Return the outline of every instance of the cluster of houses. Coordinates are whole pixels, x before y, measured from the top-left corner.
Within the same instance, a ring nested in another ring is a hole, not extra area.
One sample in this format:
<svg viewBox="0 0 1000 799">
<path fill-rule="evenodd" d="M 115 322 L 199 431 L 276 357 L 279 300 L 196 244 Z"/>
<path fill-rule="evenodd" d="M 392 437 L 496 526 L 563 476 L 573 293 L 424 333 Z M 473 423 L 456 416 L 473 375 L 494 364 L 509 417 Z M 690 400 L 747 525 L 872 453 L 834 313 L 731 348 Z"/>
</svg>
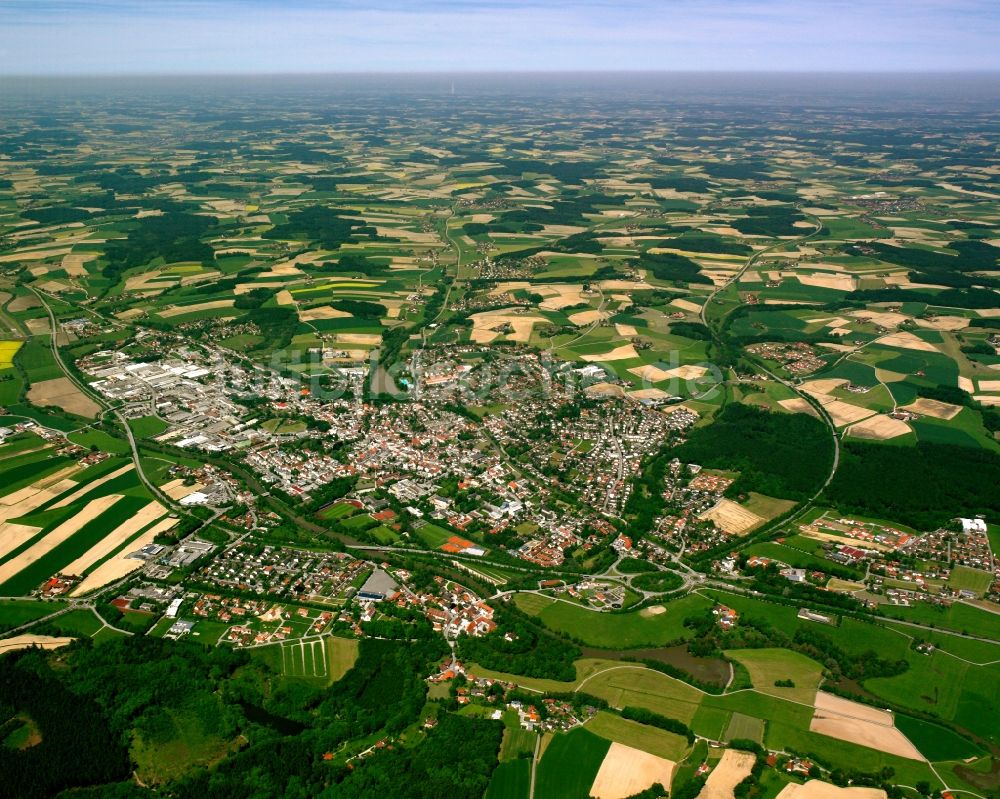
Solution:
<svg viewBox="0 0 1000 799">
<path fill-rule="evenodd" d="M 266 545 L 252 538 L 246 538 L 231 546 L 198 571 L 197 577 L 200 582 L 243 593 L 266 597 L 296 598 L 313 602 L 338 603 L 354 594 L 362 579 L 371 571 L 371 564 L 344 553 L 332 552 L 315 552 L 280 546 Z"/>
<path fill-rule="evenodd" d="M 804 342 L 764 342 L 750 345 L 746 347 L 747 352 L 767 360 L 774 361 L 782 364 L 787 371 L 793 374 L 808 374 L 826 366 L 826 362 L 821 358 L 813 346 Z"/>
<path fill-rule="evenodd" d="M 397 594 L 394 600 L 400 607 L 413 607 L 421 609 L 436 631 L 440 632 L 447 638 L 453 639 L 462 635 L 479 636 L 488 634 L 496 629 L 494 618 L 494 609 L 474 593 L 452 581 L 436 577 L 437 591 L 414 592 L 406 589 Z"/>
<path fill-rule="evenodd" d="M 986 523 L 980 518 L 971 519 L 963 518 L 958 520 L 962 532 L 958 533 L 945 529 L 935 530 L 919 537 L 906 549 L 907 553 L 920 559 L 934 561 L 939 563 L 960 565 L 992 572 L 999 567 L 991 549 Z"/>
</svg>

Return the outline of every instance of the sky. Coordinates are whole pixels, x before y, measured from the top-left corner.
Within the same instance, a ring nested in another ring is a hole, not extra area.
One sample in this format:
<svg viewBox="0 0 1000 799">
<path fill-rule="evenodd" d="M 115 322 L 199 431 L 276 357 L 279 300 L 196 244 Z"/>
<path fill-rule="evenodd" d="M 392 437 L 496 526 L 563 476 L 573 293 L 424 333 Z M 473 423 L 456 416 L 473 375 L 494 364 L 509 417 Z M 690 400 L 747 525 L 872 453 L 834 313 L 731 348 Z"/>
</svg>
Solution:
<svg viewBox="0 0 1000 799">
<path fill-rule="evenodd" d="M 1000 3 L 996 0 L 427 0 L 41 0 L 0 0 L 0 75 L 38 75 L 256 73 L 646 70 L 690 71 L 1000 71 Z"/>
</svg>

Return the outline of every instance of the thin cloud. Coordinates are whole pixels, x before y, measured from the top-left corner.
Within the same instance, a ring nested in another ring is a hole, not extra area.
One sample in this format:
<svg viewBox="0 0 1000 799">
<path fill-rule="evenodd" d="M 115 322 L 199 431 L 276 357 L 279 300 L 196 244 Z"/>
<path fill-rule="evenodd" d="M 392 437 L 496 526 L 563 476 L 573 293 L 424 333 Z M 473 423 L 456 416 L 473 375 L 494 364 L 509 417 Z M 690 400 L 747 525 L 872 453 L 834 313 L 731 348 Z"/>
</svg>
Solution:
<svg viewBox="0 0 1000 799">
<path fill-rule="evenodd" d="M 603 69 L 690 70 L 992 70 L 1000 68 L 997 41 L 1000 7 L 978 0 L 869 0 L 798 0 L 623 0 L 433 0 L 429 2 L 390 0 L 164 0 L 154 3 L 113 0 L 9 0 L 0 3 L 0 74 L 383 71 L 556 70 Z"/>
</svg>

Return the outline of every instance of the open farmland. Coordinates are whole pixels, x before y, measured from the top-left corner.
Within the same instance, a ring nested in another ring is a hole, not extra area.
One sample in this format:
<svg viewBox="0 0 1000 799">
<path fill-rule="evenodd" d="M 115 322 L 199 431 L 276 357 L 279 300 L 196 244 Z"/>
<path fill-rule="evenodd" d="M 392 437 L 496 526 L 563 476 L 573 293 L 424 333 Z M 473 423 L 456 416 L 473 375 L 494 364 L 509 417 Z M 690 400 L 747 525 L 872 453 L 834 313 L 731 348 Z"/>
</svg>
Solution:
<svg viewBox="0 0 1000 799">
<path fill-rule="evenodd" d="M 682 799 L 877 799 L 945 795 L 985 799 L 997 791 L 1000 698 L 1000 230 L 997 89 L 976 78 L 787 78 L 642 75 L 516 78 L 482 74 L 404 76 L 199 78 L 180 83 L 4 81 L 0 96 L 0 612 L 0 744 L 27 797 L 106 794 L 428 796 L 462 799 L 625 799 L 656 785 Z"/>
</svg>

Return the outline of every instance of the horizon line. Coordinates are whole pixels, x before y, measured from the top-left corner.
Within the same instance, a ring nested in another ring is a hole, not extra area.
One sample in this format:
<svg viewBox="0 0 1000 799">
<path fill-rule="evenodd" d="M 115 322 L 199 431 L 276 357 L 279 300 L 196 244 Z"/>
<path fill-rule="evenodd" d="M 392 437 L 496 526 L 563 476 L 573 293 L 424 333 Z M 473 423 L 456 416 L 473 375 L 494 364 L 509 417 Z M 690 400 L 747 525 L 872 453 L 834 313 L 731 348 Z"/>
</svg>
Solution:
<svg viewBox="0 0 1000 799">
<path fill-rule="evenodd" d="M 0 73 L 0 80 L 37 78 L 52 79 L 215 77 L 313 77 L 336 76 L 464 76 L 539 75 L 564 76 L 629 75 L 713 75 L 740 76 L 817 75 L 831 76 L 852 75 L 915 76 L 985 76 L 1000 75 L 1000 66 L 980 69 L 795 69 L 758 69 L 736 70 L 623 68 L 619 69 L 518 69 L 404 70 L 380 69 L 358 70 L 282 71 L 269 72 L 243 71 L 97 72 L 48 72 Z"/>
</svg>

